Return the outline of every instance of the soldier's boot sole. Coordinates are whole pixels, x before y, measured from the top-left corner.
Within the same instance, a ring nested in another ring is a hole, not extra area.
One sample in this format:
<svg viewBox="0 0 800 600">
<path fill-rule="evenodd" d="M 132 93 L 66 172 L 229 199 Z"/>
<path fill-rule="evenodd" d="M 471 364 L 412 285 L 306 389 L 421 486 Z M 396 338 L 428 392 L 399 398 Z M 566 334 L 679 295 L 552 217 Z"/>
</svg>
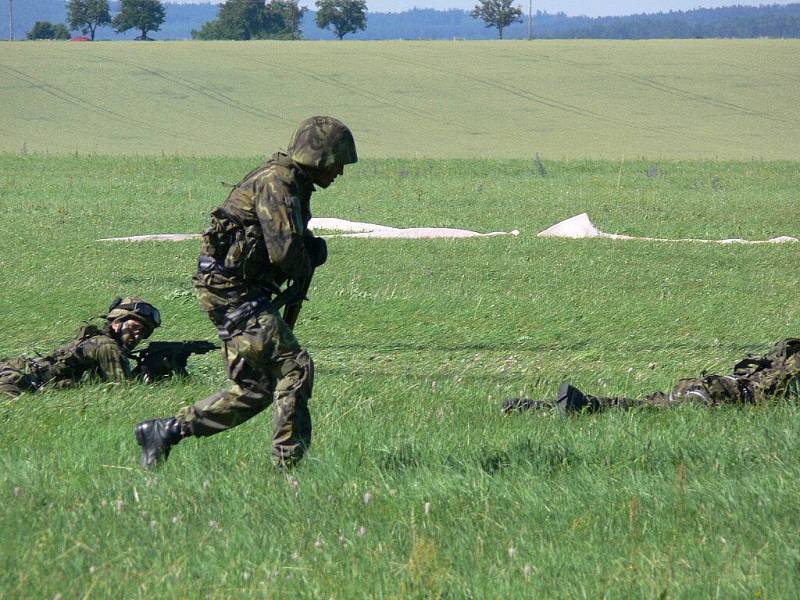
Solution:
<svg viewBox="0 0 800 600">
<path fill-rule="evenodd" d="M 586 410 L 591 412 L 596 408 L 589 398 L 577 388 L 565 382 L 560 387 L 558 391 L 558 396 L 556 404 L 559 411 L 562 415 L 568 415 L 577 413 Z"/>
</svg>

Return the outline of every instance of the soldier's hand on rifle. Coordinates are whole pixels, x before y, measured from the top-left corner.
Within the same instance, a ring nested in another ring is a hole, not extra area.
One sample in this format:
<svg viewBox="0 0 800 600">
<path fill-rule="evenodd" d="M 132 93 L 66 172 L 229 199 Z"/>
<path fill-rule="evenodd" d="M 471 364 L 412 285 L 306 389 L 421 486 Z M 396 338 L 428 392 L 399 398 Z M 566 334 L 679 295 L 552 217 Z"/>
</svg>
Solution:
<svg viewBox="0 0 800 600">
<path fill-rule="evenodd" d="M 307 287 L 302 285 L 295 280 L 292 280 L 290 284 L 274 298 L 273 303 L 278 309 L 300 303 L 308 299 L 305 294 Z"/>
<path fill-rule="evenodd" d="M 152 342 L 145 348 L 138 350 L 131 355 L 137 363 L 133 371 L 134 377 L 140 377 L 148 384 L 174 375 L 187 376 L 186 366 L 188 359 L 192 354 L 204 354 L 220 347 L 214 344 L 206 341 L 184 341 L 182 342 Z"/>
</svg>

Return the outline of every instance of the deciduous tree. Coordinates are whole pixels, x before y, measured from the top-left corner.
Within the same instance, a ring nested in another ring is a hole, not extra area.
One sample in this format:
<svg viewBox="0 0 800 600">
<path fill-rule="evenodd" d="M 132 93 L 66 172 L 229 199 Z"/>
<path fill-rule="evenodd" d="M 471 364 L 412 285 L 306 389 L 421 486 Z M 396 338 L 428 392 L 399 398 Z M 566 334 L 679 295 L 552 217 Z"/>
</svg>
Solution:
<svg viewBox="0 0 800 600">
<path fill-rule="evenodd" d="M 67 4 L 67 11 L 68 21 L 71 29 L 76 30 L 80 30 L 84 35 L 88 34 L 91 40 L 95 39 L 96 27 L 111 24 L 111 19 L 108 0 L 70 0 Z"/>
<path fill-rule="evenodd" d="M 283 29 L 281 36 L 288 39 L 302 39 L 302 35 L 301 24 L 303 16 L 308 10 L 306 7 L 299 7 L 297 0 L 273 0 L 266 5 L 267 12 L 273 12 L 279 15 L 283 22 Z"/>
<path fill-rule="evenodd" d="M 205 23 L 201 29 L 192 31 L 193 39 L 217 39 L 242 40 L 257 39 L 300 39 L 302 35 L 300 27 L 302 16 L 308 9 L 298 6 L 297 0 L 272 0 L 266 4 L 258 0 L 226 0 L 220 7 L 217 19 Z"/>
<path fill-rule="evenodd" d="M 347 34 L 366 29 L 366 14 L 367 8 L 365 0 L 317 0 L 316 5 L 318 9 L 315 20 L 318 26 L 322 29 L 332 26 L 335 34 L 340 40 Z"/>
<path fill-rule="evenodd" d="M 479 4 L 476 5 L 470 13 L 473 18 L 479 18 L 485 21 L 487 27 L 496 27 L 498 30 L 498 38 L 503 39 L 503 30 L 510 25 L 516 22 L 522 22 L 522 8 L 512 6 L 513 0 L 479 0 Z"/>
<path fill-rule="evenodd" d="M 69 30 L 62 24 L 53 24 L 47 21 L 36 21 L 30 32 L 26 33 L 29 40 L 66 40 L 70 39 Z"/>
<path fill-rule="evenodd" d="M 148 40 L 147 33 L 151 31 L 158 31 L 165 18 L 165 8 L 160 0 L 121 0 L 121 11 L 113 18 L 112 23 L 115 29 L 120 33 L 132 29 L 140 30 L 141 34 L 136 40 Z"/>
</svg>

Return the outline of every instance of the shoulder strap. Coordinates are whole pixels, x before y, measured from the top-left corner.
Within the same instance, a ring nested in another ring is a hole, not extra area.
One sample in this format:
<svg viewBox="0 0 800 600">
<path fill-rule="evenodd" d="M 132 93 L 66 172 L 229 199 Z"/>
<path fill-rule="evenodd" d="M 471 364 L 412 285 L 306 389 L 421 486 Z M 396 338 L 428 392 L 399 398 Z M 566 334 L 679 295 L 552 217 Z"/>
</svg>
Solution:
<svg viewBox="0 0 800 600">
<path fill-rule="evenodd" d="M 276 163 L 281 164 L 279 161 L 281 156 L 280 153 L 275 153 L 269 160 L 262 164 L 256 167 L 246 174 L 234 187 L 234 189 L 240 186 L 254 176 L 260 171 L 265 169 L 272 164 Z"/>
<path fill-rule="evenodd" d="M 88 324 L 83 326 L 78 330 L 77 341 L 82 341 L 89 338 L 98 336 L 99 335 L 103 335 L 103 331 L 96 326 L 91 324 Z"/>
</svg>

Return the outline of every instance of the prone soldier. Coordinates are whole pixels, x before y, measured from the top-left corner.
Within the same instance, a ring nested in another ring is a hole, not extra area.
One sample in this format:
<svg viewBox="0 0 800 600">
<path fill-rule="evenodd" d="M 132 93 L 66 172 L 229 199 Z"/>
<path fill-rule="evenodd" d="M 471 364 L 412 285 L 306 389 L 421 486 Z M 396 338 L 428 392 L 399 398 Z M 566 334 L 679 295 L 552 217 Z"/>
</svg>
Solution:
<svg viewBox="0 0 800 600">
<path fill-rule="evenodd" d="M 783 399 L 800 395 L 800 339 L 788 338 L 775 344 L 762 356 L 749 356 L 736 363 L 730 376 L 707 375 L 697 378 L 680 380 L 669 393 L 657 392 L 640 399 L 632 399 L 624 397 L 605 397 L 586 394 L 568 383 L 561 384 L 556 401 L 536 400 L 525 398 L 508 398 L 501 403 L 501 410 L 506 414 L 524 410 L 557 408 L 562 414 L 572 414 L 582 412 L 600 412 L 610 408 L 623 409 L 647 406 L 666 408 L 689 403 L 696 403 L 711 407 L 726 404 L 747 404 L 762 403 L 776 399 Z"/>
<path fill-rule="evenodd" d="M 204 232 L 197 272 L 193 279 L 200 303 L 216 327 L 222 341 L 230 386 L 184 409 L 172 418 L 149 420 L 136 425 L 134 432 L 142 451 L 141 463 L 147 469 L 168 458 L 172 446 L 188 436 L 208 437 L 237 426 L 275 403 L 273 422 L 272 461 L 279 466 L 300 460 L 311 442 L 312 427 L 308 403 L 313 387 L 313 363 L 308 353 L 299 344 L 291 329 L 315 268 L 324 263 L 327 255 L 325 240 L 314 236 L 307 226 L 311 216 L 310 199 L 315 187 L 327 188 L 357 156 L 352 133 L 342 122 L 330 117 L 312 117 L 301 122 L 292 137 L 286 153 L 277 152 L 267 162 L 250 172 L 230 193 L 222 206 L 211 212 L 211 227 Z M 278 311 L 283 305 L 287 307 L 283 318 Z"/>
<path fill-rule="evenodd" d="M 24 356 L 0 362 L 0 393 L 14 397 L 27 391 L 34 392 L 48 385 L 59 388 L 69 387 L 92 377 L 108 382 L 120 382 L 135 376 L 129 360 L 130 354 L 140 341 L 149 337 L 161 323 L 160 313 L 153 305 L 138 297 L 116 298 L 109 308 L 102 326 L 86 325 L 80 329 L 75 339 L 44 356 L 28 357 Z"/>
</svg>

